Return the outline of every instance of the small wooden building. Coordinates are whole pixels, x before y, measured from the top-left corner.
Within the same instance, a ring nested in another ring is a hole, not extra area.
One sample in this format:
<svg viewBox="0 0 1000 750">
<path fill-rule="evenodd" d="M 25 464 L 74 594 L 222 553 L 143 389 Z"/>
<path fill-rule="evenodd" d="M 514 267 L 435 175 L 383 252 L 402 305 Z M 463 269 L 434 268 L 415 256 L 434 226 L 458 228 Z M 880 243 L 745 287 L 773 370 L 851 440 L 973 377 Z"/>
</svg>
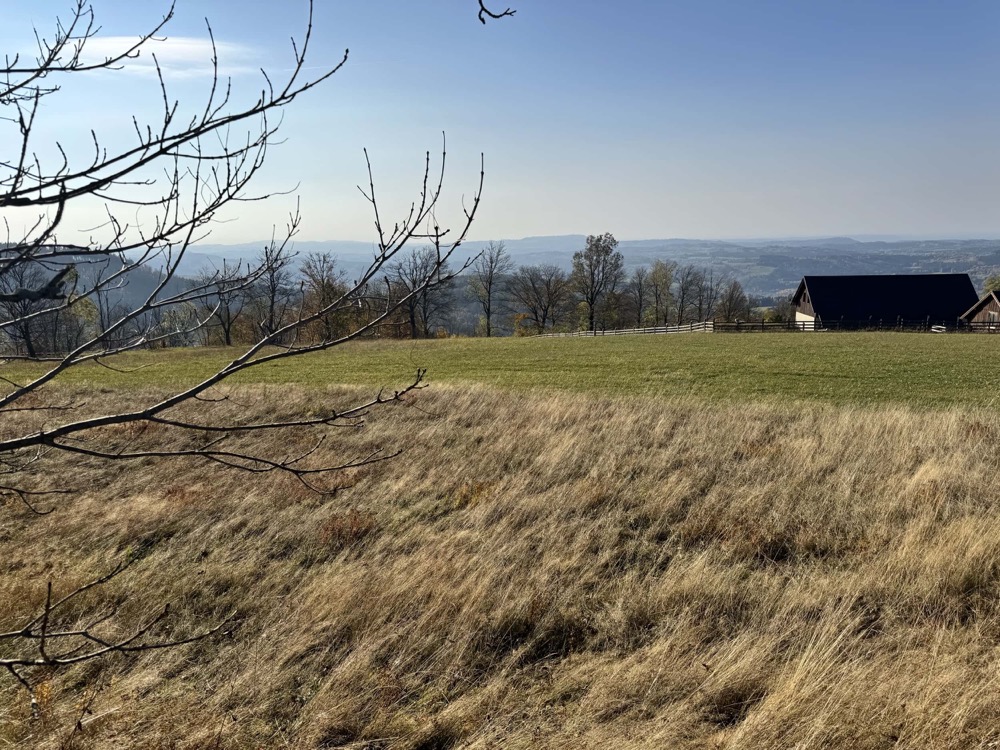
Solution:
<svg viewBox="0 0 1000 750">
<path fill-rule="evenodd" d="M 962 317 L 975 330 L 981 329 L 1000 332 L 1000 292 L 994 291 L 987 294 L 968 310 Z"/>
<path fill-rule="evenodd" d="M 804 276 L 793 297 L 792 302 L 796 322 L 827 327 L 862 328 L 891 328 L 899 326 L 956 326 L 978 297 L 970 277 L 966 274 L 901 274 L 887 275 Z"/>
</svg>

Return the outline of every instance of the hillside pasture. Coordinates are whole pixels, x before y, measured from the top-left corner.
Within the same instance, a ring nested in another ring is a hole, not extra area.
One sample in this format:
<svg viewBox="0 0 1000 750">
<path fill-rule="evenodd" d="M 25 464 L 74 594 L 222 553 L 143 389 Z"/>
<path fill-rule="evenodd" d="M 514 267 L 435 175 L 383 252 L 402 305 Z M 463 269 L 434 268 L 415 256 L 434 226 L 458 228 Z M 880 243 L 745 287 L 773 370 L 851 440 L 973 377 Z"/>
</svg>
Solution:
<svg viewBox="0 0 1000 750">
<path fill-rule="evenodd" d="M 810 400 L 838 404 L 902 404 L 925 408 L 999 405 L 1000 395 L 996 364 L 1000 353 L 1000 337 L 985 335 L 878 333 L 759 333 L 751 334 L 692 334 L 556 339 L 527 338 L 360 341 L 324 352 L 260 367 L 235 378 L 232 382 L 321 386 L 332 384 L 398 386 L 408 381 L 419 367 L 428 369 L 427 381 L 434 384 L 477 383 L 518 391 L 550 389 L 605 395 L 672 397 L 683 395 L 711 400 L 778 401 Z M 236 354 L 236 350 L 190 348 L 130 354 L 115 361 L 130 373 L 118 373 L 94 365 L 68 372 L 62 382 L 108 387 L 175 387 L 204 377 Z M 18 381 L 37 371 L 15 363 L 0 368 L 0 374 Z"/>
<path fill-rule="evenodd" d="M 350 488 L 319 496 L 287 476 L 243 473 L 196 461 L 143 459 L 119 463 L 55 454 L 33 478 L 41 489 L 67 485 L 76 492 L 39 518 L 12 501 L 0 507 L 0 633 L 19 627 L 37 611 L 52 580 L 56 596 L 131 559 L 134 564 L 102 589 L 79 599 L 62 626 L 71 627 L 118 607 L 102 631 L 108 639 L 131 631 L 169 601 L 173 614 L 158 635 L 180 637 L 225 622 L 220 634 L 192 645 L 34 673 L 38 717 L 14 679 L 0 679 L 0 746 L 40 748 L 343 748 L 393 750 L 517 748 L 984 748 L 1000 746 L 1000 656 L 1000 412 L 997 407 L 996 337 L 887 334 L 704 335 L 550 340 L 519 339 L 363 342 L 252 371 L 219 390 L 230 398 L 215 403 L 225 422 L 311 417 L 405 382 L 424 367 L 430 387 L 373 412 L 363 430 L 332 429 L 310 460 L 322 464 L 383 449 L 401 456 L 339 477 Z M 213 371 L 231 352 L 189 349 L 138 353 L 119 360 L 130 372 L 88 366 L 71 370 L 56 396 L 96 414 L 151 400 Z M 316 446 L 316 429 L 234 435 L 228 448 L 297 456 Z M 156 426 L 109 428 L 103 437 L 130 450 L 191 447 L 199 437 Z M 10 413 L 5 430 L 36 430 L 63 417 L 58 411 Z M 203 405 L 189 402 L 173 416 L 197 421 Z M 7 364 L 2 373 L 13 380 L 29 377 L 29 367 Z"/>
</svg>

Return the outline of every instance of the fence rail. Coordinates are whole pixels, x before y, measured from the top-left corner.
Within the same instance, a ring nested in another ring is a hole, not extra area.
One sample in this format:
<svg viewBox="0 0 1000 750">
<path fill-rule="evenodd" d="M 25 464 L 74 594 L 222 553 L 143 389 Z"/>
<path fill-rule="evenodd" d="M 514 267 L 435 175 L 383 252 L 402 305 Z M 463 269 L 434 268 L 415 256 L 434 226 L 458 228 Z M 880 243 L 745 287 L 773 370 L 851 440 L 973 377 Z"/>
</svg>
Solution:
<svg viewBox="0 0 1000 750">
<path fill-rule="evenodd" d="M 972 333 L 1000 333 L 1000 324 L 991 322 L 978 323 L 931 321 L 909 321 L 899 320 L 888 322 L 870 321 L 833 321 L 828 323 L 812 321 L 764 322 L 717 322 L 709 321 L 671 326 L 539 334 L 539 337 L 581 337 L 689 333 L 732 333 L 777 332 L 880 331 L 951 333 L 957 332 Z"/>
<path fill-rule="evenodd" d="M 716 323 L 710 321 L 672 326 L 665 326 L 644 328 L 585 331 L 540 334 L 539 337 L 583 337 L 625 335 L 660 334 L 713 332 Z"/>
<path fill-rule="evenodd" d="M 814 321 L 760 322 L 715 322 L 713 332 L 726 333 L 776 332 L 785 331 L 812 331 L 821 330 Z"/>
<path fill-rule="evenodd" d="M 1000 334 L 1000 322 L 987 322 L 974 322 L 965 324 L 964 329 L 974 333 L 995 333 Z"/>
</svg>

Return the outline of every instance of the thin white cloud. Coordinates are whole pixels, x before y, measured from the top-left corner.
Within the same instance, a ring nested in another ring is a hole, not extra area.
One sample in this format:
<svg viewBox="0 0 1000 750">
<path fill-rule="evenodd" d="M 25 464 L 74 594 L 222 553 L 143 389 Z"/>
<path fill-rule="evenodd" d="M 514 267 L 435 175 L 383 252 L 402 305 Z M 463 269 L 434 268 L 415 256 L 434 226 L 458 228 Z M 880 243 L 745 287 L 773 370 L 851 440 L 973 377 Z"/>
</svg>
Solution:
<svg viewBox="0 0 1000 750">
<path fill-rule="evenodd" d="M 196 37 L 170 37 L 165 39 L 149 40 L 141 49 L 140 55 L 123 63 L 124 69 L 137 75 L 155 75 L 157 62 L 165 77 L 172 78 L 191 78 L 211 76 L 213 72 L 212 60 L 213 50 L 211 39 Z M 252 48 L 236 43 L 215 41 L 215 51 L 218 61 L 220 76 L 234 76 L 256 72 L 260 67 L 254 63 L 255 54 Z M 139 38 L 124 36 L 94 37 L 86 43 L 82 57 L 86 63 L 93 63 L 119 55 L 137 42 Z"/>
</svg>

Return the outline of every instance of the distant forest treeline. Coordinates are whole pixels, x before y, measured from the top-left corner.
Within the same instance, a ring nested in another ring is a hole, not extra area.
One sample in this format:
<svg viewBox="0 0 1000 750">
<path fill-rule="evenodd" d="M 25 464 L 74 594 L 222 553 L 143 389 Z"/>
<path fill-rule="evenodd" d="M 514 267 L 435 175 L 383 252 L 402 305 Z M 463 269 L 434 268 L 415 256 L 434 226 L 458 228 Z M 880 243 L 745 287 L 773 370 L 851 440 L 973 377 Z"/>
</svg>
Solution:
<svg viewBox="0 0 1000 750">
<path fill-rule="evenodd" d="M 654 258 L 645 264 L 629 262 L 612 234 L 585 237 L 566 263 L 541 262 L 518 263 L 503 241 L 482 244 L 455 265 L 437 270 L 434 249 L 415 247 L 388 264 L 379 282 L 352 295 L 349 305 L 316 321 L 297 335 L 318 340 L 347 334 L 396 304 L 396 313 L 373 334 L 380 337 L 419 338 L 453 335 L 478 336 L 530 335 L 554 331 L 599 330 L 715 321 L 785 320 L 789 314 L 788 291 L 769 295 L 753 292 L 760 269 L 748 278 L 735 276 L 730 264 L 715 262 L 711 256 L 694 263 Z M 172 279 L 163 294 L 176 294 L 196 284 L 210 284 L 213 293 L 199 304 L 185 303 L 153 311 L 120 328 L 112 338 L 130 342 L 143 337 L 160 346 L 223 346 L 248 344 L 296 319 L 327 307 L 350 290 L 350 265 L 330 250 L 312 250 L 301 254 L 265 247 L 255 258 L 223 260 L 190 276 Z M 16 323 L 4 327 L 3 347 L 7 352 L 35 357 L 70 351 L 111 328 L 153 290 L 161 278 L 156 268 L 146 264 L 130 270 L 124 281 L 82 298 L 66 309 L 39 315 L 58 304 L 51 300 L 0 301 L 0 318 Z M 100 286 L 94 282 L 120 268 L 124 260 L 111 255 L 103 263 L 76 263 L 68 292 Z M 0 294 L 41 285 L 57 269 L 28 264 L 0 277 Z M 1000 252 L 978 243 L 982 254 L 977 269 L 981 278 L 1000 268 Z M 828 253 L 827 264 L 839 257 L 846 271 L 856 268 L 846 260 L 854 256 L 852 240 L 828 240 L 842 251 Z M 267 268 L 250 286 L 235 283 L 254 265 Z M 442 273 L 443 282 L 421 291 L 430 273 Z M 954 270 L 954 264 L 938 256 L 935 270 Z M 887 268 L 884 272 L 928 270 L 911 268 Z M 794 242 L 784 252 L 804 252 Z"/>
<path fill-rule="evenodd" d="M 759 297 L 778 297 L 790 295 L 803 275 L 918 273 L 968 273 L 979 288 L 987 277 L 1000 270 L 1000 239 L 898 240 L 857 240 L 845 236 L 814 239 L 729 241 L 677 239 L 623 240 L 617 245 L 623 256 L 626 272 L 641 266 L 651 267 L 657 259 L 683 266 L 714 269 L 716 274 L 740 280 L 748 294 Z M 515 265 L 555 265 L 569 271 L 573 254 L 585 247 L 586 237 L 581 234 L 504 240 L 506 249 Z M 330 252 L 336 256 L 339 267 L 354 279 L 370 262 L 375 247 L 371 242 L 296 242 L 301 259 L 311 252 Z M 248 260 L 258 255 L 261 245 L 197 245 L 188 252 L 180 272 L 191 277 L 207 267 L 220 267 L 223 261 Z M 454 256 L 454 263 L 460 266 L 483 250 L 489 242 L 470 241 L 463 243 Z"/>
</svg>

